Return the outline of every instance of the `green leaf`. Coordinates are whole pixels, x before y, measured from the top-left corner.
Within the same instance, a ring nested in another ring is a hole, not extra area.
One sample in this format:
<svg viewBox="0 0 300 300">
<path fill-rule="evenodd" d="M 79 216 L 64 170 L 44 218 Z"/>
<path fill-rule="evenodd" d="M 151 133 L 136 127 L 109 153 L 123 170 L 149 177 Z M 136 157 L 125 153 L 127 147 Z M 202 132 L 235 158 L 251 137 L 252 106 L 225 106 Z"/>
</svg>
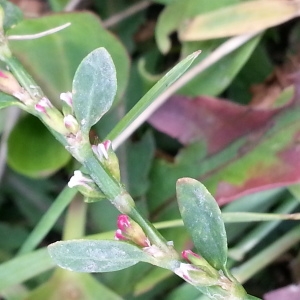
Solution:
<svg viewBox="0 0 300 300">
<path fill-rule="evenodd" d="M 77 273 L 71 272 L 61 269 L 57 269 L 54 274 L 46 283 L 41 285 L 27 296 L 27 300 L 54 299 L 72 299 L 71 293 L 79 296 L 75 299 L 94 300 L 96 295 L 101 295 L 101 299 L 116 300 L 121 300 L 122 298 L 103 284 L 90 274 Z"/>
<path fill-rule="evenodd" d="M 17 6 L 10 2 L 5 0 L 0 0 L 0 6 L 3 8 L 4 12 L 4 22 L 3 27 L 4 31 L 6 31 L 10 28 L 17 24 L 18 22 L 22 20 L 23 16 L 22 12 Z"/>
<path fill-rule="evenodd" d="M 195 52 L 184 59 L 175 66 L 146 93 L 139 101 L 122 119 L 109 134 L 105 139 L 113 140 L 119 135 L 123 132 L 145 112 L 149 107 L 149 106 L 153 104 L 159 95 L 160 95 L 170 87 L 189 67 L 194 60 L 199 54 L 199 52 Z"/>
<path fill-rule="evenodd" d="M 154 143 L 154 138 L 149 130 L 141 139 L 140 141 L 128 143 L 128 147 L 126 152 L 128 161 L 128 170 L 127 174 L 128 180 L 128 191 L 132 197 L 140 197 L 145 194 L 149 186 L 149 180 L 148 178 L 152 160 L 153 160 L 155 148 Z M 135 163 L 138 161 L 140 163 Z"/>
<path fill-rule="evenodd" d="M 77 70 L 74 77 L 72 90 L 73 96 L 73 105 L 76 117 L 81 124 L 83 132 L 88 132 L 91 127 L 98 122 L 103 115 L 110 109 L 116 94 L 117 86 L 116 71 L 111 57 L 107 51 L 103 48 L 98 48 L 92 52 L 82 61 Z"/>
<path fill-rule="evenodd" d="M 18 123 L 14 128 L 11 133 L 8 140 L 8 163 L 11 168 L 20 173 L 27 176 L 34 177 L 34 178 L 48 176 L 63 167 L 69 161 L 71 156 L 59 142 L 54 138 L 46 127 L 35 117 L 28 115 L 20 121 Z"/>
<path fill-rule="evenodd" d="M 19 41 L 9 40 L 9 45 L 13 53 L 17 57 L 40 86 L 49 99 L 59 106 L 59 97 L 60 93 L 68 91 L 71 89 L 73 78 L 77 68 L 81 61 L 92 51 L 100 47 L 105 47 L 112 57 L 115 64 L 116 65 L 118 88 L 116 101 L 120 99 L 124 92 L 127 85 L 129 72 L 129 58 L 125 48 L 115 36 L 103 27 L 100 20 L 96 15 L 86 12 L 77 12 L 73 13 L 53 14 L 37 18 L 27 19 L 21 22 L 9 31 L 9 35 L 14 35 L 35 34 L 71 22 L 70 26 L 59 32 L 39 39 L 31 40 L 25 40 Z"/>
<path fill-rule="evenodd" d="M 196 76 L 180 89 L 179 94 L 190 95 L 188 96 L 208 95 L 213 96 L 218 95 L 224 91 L 231 83 L 235 77 L 247 61 L 262 37 L 260 35 L 253 38 L 234 51 L 225 56 L 220 60 Z M 206 41 L 191 43 L 185 43 L 183 46 L 183 51 L 190 54 L 195 48 L 203 50 L 193 65 L 195 65 L 206 59 L 216 48 L 222 44 L 222 41 L 218 40 L 214 40 L 210 41 Z"/>
<path fill-rule="evenodd" d="M 165 8 L 159 17 L 155 33 L 156 41 L 161 52 L 166 53 L 170 50 L 171 46 L 171 40 L 170 35 L 174 32 L 179 28 L 182 23 L 186 23 L 189 19 L 197 16 L 197 15 L 212 11 L 228 5 L 233 4 L 240 2 L 240 0 L 225 0 L 221 1 L 201 0 L 187 0 L 185 1 L 172 1 L 172 3 L 165 7 Z"/>
<path fill-rule="evenodd" d="M 0 292 L 9 287 L 25 281 L 46 271 L 54 267 L 54 263 L 50 258 L 45 248 L 32 252 L 24 255 L 18 256 L 0 265 Z"/>
<path fill-rule="evenodd" d="M 16 98 L 12 96 L 7 94 L 0 91 L 0 109 L 10 106 L 16 105 L 20 105 L 20 102 Z"/>
<path fill-rule="evenodd" d="M 184 223 L 194 242 L 194 244 L 200 255 L 210 263 L 214 268 L 224 270 L 227 259 L 227 241 L 225 228 L 220 209 L 215 200 L 212 196 L 202 184 L 196 180 L 189 178 L 182 178 L 177 181 L 176 189 L 177 193 L 177 198 L 181 215 Z"/>
<path fill-rule="evenodd" d="M 297 4 L 289 1 L 273 1 L 275 2 L 257 0 L 255 1 L 248 1 L 234 5 L 228 6 L 209 13 L 199 15 L 187 24 L 183 25 L 179 36 L 180 40 L 189 41 L 213 39 L 230 36 L 246 34 L 258 32 L 282 23 L 299 16 L 299 12 L 297 9 Z"/>
<path fill-rule="evenodd" d="M 135 246 L 125 242 L 110 240 L 75 240 L 71 241 L 65 241 L 57 242 L 48 246 L 49 253 L 51 257 L 60 267 L 77 272 L 110 272 L 124 269 L 134 265 L 140 261 L 149 261 L 149 256 L 139 248 Z"/>
</svg>

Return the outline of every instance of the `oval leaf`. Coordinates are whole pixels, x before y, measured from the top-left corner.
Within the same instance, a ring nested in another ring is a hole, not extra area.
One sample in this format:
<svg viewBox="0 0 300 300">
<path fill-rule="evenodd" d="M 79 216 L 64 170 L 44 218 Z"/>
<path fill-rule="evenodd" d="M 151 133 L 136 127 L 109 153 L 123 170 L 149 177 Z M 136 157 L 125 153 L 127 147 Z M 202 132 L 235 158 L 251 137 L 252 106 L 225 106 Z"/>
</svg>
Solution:
<svg viewBox="0 0 300 300">
<path fill-rule="evenodd" d="M 8 163 L 11 168 L 20 173 L 26 176 L 34 177 L 35 178 L 48 176 L 64 166 L 70 160 L 71 156 L 60 143 L 56 140 L 45 126 L 35 117 L 29 115 L 19 121 L 10 134 L 8 142 Z"/>
<path fill-rule="evenodd" d="M 257 32 L 282 23 L 298 16 L 299 14 L 299 10 L 296 3 L 292 1 L 265 1 L 257 0 L 255 1 L 249 1 L 220 9 L 215 11 L 200 15 L 193 19 L 188 25 L 184 25 L 180 33 L 180 39 L 183 41 L 192 41 L 212 39 Z"/>
<path fill-rule="evenodd" d="M 98 48 L 90 53 L 87 57 L 85 57 L 79 66 L 74 76 L 72 94 L 73 92 L 73 105 L 75 114 L 77 118 L 81 123 L 83 132 L 87 133 L 92 126 L 99 121 L 102 116 L 108 111 L 112 104 L 117 90 L 117 83 L 115 67 L 111 57 L 107 51 L 103 48 Z"/>
<path fill-rule="evenodd" d="M 202 184 L 196 180 L 189 178 L 182 178 L 177 181 L 176 189 L 177 193 L 177 198 L 181 215 L 184 223 L 187 229 L 191 235 L 195 246 L 201 256 L 207 260 L 211 265 L 217 269 L 224 269 L 227 261 L 227 240 L 226 233 L 220 210 L 215 200 L 212 196 Z"/>
<path fill-rule="evenodd" d="M 4 31 L 6 31 L 15 25 L 23 19 L 23 15 L 22 12 L 19 7 L 8 1 L 4 0 L 0 0 L 0 5 L 4 11 L 4 18 L 3 27 Z"/>
<path fill-rule="evenodd" d="M 9 30 L 9 35 L 18 35 L 35 34 L 70 22 L 71 26 L 54 34 L 49 35 L 39 39 L 35 39 L 33 48 L 32 40 L 23 40 L 22 42 L 15 40 L 9 40 L 9 45 L 13 53 L 21 62 L 36 81 L 50 100 L 58 107 L 61 105 L 59 98 L 60 93 L 70 91 L 74 75 L 81 61 L 92 51 L 100 47 L 104 47 L 110 54 L 116 66 L 118 87 L 115 103 L 122 98 L 128 82 L 130 64 L 128 54 L 123 44 L 118 40 L 116 36 L 104 28 L 99 18 L 93 13 L 77 11 L 73 13 L 51 14 L 24 20 L 16 26 Z M 88 32 L 89 39 L 86 38 Z"/>
<path fill-rule="evenodd" d="M 148 261 L 148 255 L 137 247 L 128 243 L 119 241 L 109 240 L 75 240 L 71 241 L 65 241 L 57 242 L 48 246 L 48 250 L 51 257 L 60 267 L 77 272 L 110 272 L 124 269 L 134 265 L 140 261 Z"/>
</svg>

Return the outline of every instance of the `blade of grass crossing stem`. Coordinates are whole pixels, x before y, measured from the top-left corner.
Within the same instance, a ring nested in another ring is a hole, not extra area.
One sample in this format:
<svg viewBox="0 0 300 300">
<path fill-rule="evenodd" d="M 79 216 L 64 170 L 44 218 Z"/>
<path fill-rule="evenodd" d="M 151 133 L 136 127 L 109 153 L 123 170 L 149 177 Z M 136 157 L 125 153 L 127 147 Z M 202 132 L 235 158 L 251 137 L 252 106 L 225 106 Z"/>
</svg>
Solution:
<svg viewBox="0 0 300 300">
<path fill-rule="evenodd" d="M 242 260 L 246 254 L 250 251 L 268 235 L 273 229 L 277 227 L 282 220 L 274 220 L 276 221 L 259 224 L 254 229 L 241 239 L 233 248 L 229 249 L 229 257 L 230 257 L 236 260 Z M 298 205 L 297 200 L 293 199 L 288 199 L 278 207 L 275 211 L 276 213 L 287 214 L 295 209 Z"/>
<path fill-rule="evenodd" d="M 61 192 L 52 205 L 43 216 L 22 246 L 18 254 L 22 254 L 27 253 L 33 250 L 41 241 L 51 229 L 64 210 L 69 204 L 77 193 L 77 189 L 71 189 L 67 187 Z"/>
<path fill-rule="evenodd" d="M 156 105 L 160 105 L 160 103 L 156 103 L 156 98 L 173 84 L 189 67 L 197 56 L 199 55 L 200 51 L 197 51 L 187 57 L 179 63 L 172 69 L 161 79 L 143 96 L 140 100 L 122 119 L 108 135 L 106 139 L 110 140 L 114 140 L 119 135 L 130 125 L 136 120 L 140 117 L 146 113 L 152 112 L 149 106 Z"/>
<path fill-rule="evenodd" d="M 300 241 L 300 224 L 291 230 L 282 237 L 268 247 L 263 250 L 258 254 L 243 264 L 238 267 L 234 268 L 233 273 L 234 275 L 241 284 L 245 282 L 261 270 L 271 263 L 277 258 L 279 257 L 289 249 Z"/>
</svg>

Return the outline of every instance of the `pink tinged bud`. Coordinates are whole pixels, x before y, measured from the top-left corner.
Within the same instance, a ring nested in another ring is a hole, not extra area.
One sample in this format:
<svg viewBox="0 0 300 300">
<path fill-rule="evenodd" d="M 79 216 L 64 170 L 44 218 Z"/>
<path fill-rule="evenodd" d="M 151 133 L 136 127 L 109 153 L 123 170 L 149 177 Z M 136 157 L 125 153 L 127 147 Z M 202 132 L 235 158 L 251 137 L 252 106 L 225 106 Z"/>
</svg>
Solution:
<svg viewBox="0 0 300 300">
<path fill-rule="evenodd" d="M 150 246 L 150 242 L 148 238 L 146 236 L 142 229 L 137 223 L 132 220 L 126 215 L 123 214 L 118 217 L 117 221 L 117 225 L 118 229 L 116 232 L 116 237 L 121 236 L 123 237 L 120 239 L 125 239 L 132 242 L 141 247 L 148 247 Z"/>
<path fill-rule="evenodd" d="M 108 151 L 110 150 L 112 144 L 111 141 L 107 140 L 97 145 L 93 145 L 92 148 L 93 151 L 100 161 L 104 160 L 103 159 L 104 157 L 107 161 L 109 157 L 108 155 Z"/>
<path fill-rule="evenodd" d="M 75 116 L 69 115 L 68 115 L 64 117 L 64 121 L 65 127 L 69 130 L 70 130 L 71 133 L 75 134 L 77 133 L 79 129 L 79 125 L 77 121 L 74 117 Z"/>
<path fill-rule="evenodd" d="M 180 263 L 180 264 L 179 268 L 175 269 L 174 272 L 176 274 L 180 277 L 186 280 L 187 281 L 191 282 L 192 280 L 189 274 L 190 271 L 193 271 L 198 270 L 195 267 L 189 264 L 184 263 Z"/>
<path fill-rule="evenodd" d="M 65 93 L 61 93 L 60 95 L 60 99 L 65 102 L 68 106 L 72 107 L 72 94 L 71 92 L 67 92 Z"/>
<path fill-rule="evenodd" d="M 118 240 L 126 240 L 128 239 L 124 236 L 123 235 L 121 230 L 119 229 L 118 229 L 115 234 L 115 239 Z"/>
<path fill-rule="evenodd" d="M 89 183 L 93 183 L 93 180 L 90 178 L 84 176 L 81 171 L 77 170 L 78 171 L 74 171 L 74 174 L 70 179 L 68 183 L 68 185 L 71 189 L 72 188 L 76 186 L 83 186 L 87 188 L 92 190 L 92 189 L 89 185 Z"/>
<path fill-rule="evenodd" d="M 53 108 L 53 106 L 49 99 L 45 97 L 43 97 L 35 106 L 35 110 L 42 113 L 46 113 L 48 108 Z"/>
<path fill-rule="evenodd" d="M 182 250 L 182 254 L 181 252 L 183 259 L 184 259 L 190 263 L 191 263 L 191 256 L 196 258 L 200 258 L 202 257 L 190 250 L 184 250 L 183 252 Z"/>
<path fill-rule="evenodd" d="M 0 71 L 0 77 L 4 78 L 8 78 L 8 77 L 4 72 Z"/>
<path fill-rule="evenodd" d="M 20 93 L 24 92 L 23 91 L 23 90 L 19 83 L 13 75 L 12 73 L 2 70 L 0 70 L 0 90 L 8 94 L 12 95 Z"/>
<path fill-rule="evenodd" d="M 117 228 L 118 226 L 119 230 L 124 231 L 126 230 L 126 228 L 130 227 L 130 221 L 128 216 L 126 215 L 119 215 L 117 221 Z"/>
</svg>

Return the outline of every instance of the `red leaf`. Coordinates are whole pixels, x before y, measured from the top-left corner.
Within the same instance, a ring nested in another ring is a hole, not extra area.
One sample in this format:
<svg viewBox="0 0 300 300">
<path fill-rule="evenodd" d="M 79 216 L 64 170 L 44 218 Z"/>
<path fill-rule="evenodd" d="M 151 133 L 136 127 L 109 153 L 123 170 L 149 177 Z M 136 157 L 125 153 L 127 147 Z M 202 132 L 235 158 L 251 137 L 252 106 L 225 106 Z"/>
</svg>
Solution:
<svg viewBox="0 0 300 300">
<path fill-rule="evenodd" d="M 217 162 L 215 167 L 204 174 L 199 173 L 198 179 L 204 182 L 215 195 L 220 205 L 244 195 L 275 187 L 284 186 L 300 182 L 300 109 L 298 91 L 297 95 L 287 104 L 277 109 L 260 109 L 249 106 L 243 106 L 224 100 L 204 96 L 191 99 L 181 96 L 174 96 L 157 111 L 149 120 L 153 127 L 177 139 L 185 145 L 198 141 L 204 141 L 207 148 L 207 153 L 203 161 L 212 160 L 221 152 L 231 151 L 228 160 Z M 240 146 L 234 150 L 230 150 L 231 145 L 239 141 L 241 142 Z M 201 169 L 201 163 L 197 167 Z"/>
<path fill-rule="evenodd" d="M 248 106 L 244 106 L 222 99 L 212 98 L 214 97 L 203 96 L 191 99 L 183 96 L 173 96 L 158 110 L 149 118 L 150 124 L 158 130 L 163 132 L 178 140 L 184 145 L 189 144 L 195 141 L 202 140 L 206 141 L 209 154 L 215 153 L 221 150 L 227 146 L 233 141 L 241 137 L 259 130 L 260 131 L 265 128 L 274 115 L 280 111 L 280 109 L 268 110 L 261 110 Z"/>
</svg>

